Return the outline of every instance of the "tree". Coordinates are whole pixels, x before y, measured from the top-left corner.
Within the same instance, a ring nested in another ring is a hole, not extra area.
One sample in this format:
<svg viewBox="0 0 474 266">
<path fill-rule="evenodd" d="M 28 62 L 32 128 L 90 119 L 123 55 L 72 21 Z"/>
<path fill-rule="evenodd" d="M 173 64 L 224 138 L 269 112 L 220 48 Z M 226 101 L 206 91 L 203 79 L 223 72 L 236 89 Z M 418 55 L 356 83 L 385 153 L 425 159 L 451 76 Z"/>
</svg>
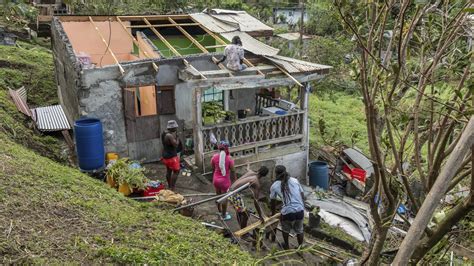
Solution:
<svg viewBox="0 0 474 266">
<path fill-rule="evenodd" d="M 439 176 L 442 166 L 459 141 L 462 129 L 470 118 L 471 114 L 472 80 L 469 81 L 471 52 L 467 50 L 466 30 L 468 26 L 468 14 L 463 10 L 471 5 L 469 1 L 418 1 L 400 0 L 378 1 L 353 1 L 335 0 L 335 6 L 345 29 L 355 38 L 358 48 L 356 59 L 356 72 L 365 107 L 370 154 L 374 162 L 374 186 L 369 193 L 369 202 L 374 226 L 371 240 L 362 260 L 364 264 L 374 265 L 378 263 L 388 232 L 399 205 L 406 195 L 412 211 L 417 214 L 421 200 L 415 196 L 409 184 L 409 179 L 418 179 L 422 184 L 424 193 L 428 193 Z M 423 228 L 424 236 L 416 245 L 416 260 L 421 259 L 450 227 L 465 216 L 465 211 L 459 212 L 458 208 L 454 208 L 447 216 L 448 220 L 433 229 Z M 452 187 L 466 177 L 465 172 L 472 162 L 468 155 L 454 174 L 454 178 L 448 187 Z M 415 167 L 404 167 L 410 163 Z"/>
</svg>

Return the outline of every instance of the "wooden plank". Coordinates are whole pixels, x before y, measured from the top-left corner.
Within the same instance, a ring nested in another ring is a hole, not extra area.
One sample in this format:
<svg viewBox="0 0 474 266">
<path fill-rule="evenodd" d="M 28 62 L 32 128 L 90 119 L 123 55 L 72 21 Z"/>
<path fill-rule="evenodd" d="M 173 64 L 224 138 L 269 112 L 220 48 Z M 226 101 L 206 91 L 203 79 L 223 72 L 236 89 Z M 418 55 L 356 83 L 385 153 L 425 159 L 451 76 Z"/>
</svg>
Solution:
<svg viewBox="0 0 474 266">
<path fill-rule="evenodd" d="M 157 20 L 167 20 L 169 16 L 175 19 L 186 19 L 188 20 L 192 18 L 188 15 L 181 15 L 175 14 L 171 14 L 169 15 L 131 15 L 117 16 L 124 20 L 128 20 L 135 21 L 144 19 Z"/>
<path fill-rule="evenodd" d="M 153 25 L 146 19 L 148 18 L 143 17 L 144 22 L 145 22 L 159 39 L 176 55 L 179 56 L 181 56 L 181 54 L 164 38 L 155 28 L 151 27 Z M 191 65 L 187 60 L 183 58 L 183 61 L 185 65 L 191 68 L 200 73 L 200 72 Z M 207 79 L 204 75 L 200 74 L 203 79 Z"/>
<path fill-rule="evenodd" d="M 137 45 L 138 48 L 141 49 L 144 54 L 147 58 L 154 58 L 146 52 L 146 49 L 143 49 L 143 48 L 136 38 L 129 32 L 127 28 L 120 19 L 121 18 L 117 17 L 117 20 L 120 24 L 124 30 L 132 40 L 135 45 Z M 156 70 L 154 71 L 158 71 L 158 67 L 153 61 L 152 63 L 153 67 Z"/>
<path fill-rule="evenodd" d="M 264 220 L 263 224 L 261 220 L 260 220 L 246 227 L 235 232 L 234 231 L 234 235 L 237 237 L 240 237 L 260 227 L 261 226 L 264 228 L 268 226 L 272 225 L 278 222 L 281 215 L 282 214 L 278 213 L 270 217 L 264 218 Z"/>
<path fill-rule="evenodd" d="M 180 26 L 177 26 L 178 30 L 184 35 L 204 53 L 207 54 L 209 53 L 205 47 L 203 46 L 193 37 L 185 30 Z M 227 70 L 227 72 L 229 76 L 233 76 L 233 75 L 225 66 L 220 63 L 220 64 L 217 65 L 223 70 Z M 176 22 L 171 18 L 169 18 L 169 21 L 172 23 L 176 24 Z M 213 56 L 212 59 L 215 62 L 219 61 Z"/>
<path fill-rule="evenodd" d="M 102 40 L 102 41 L 107 49 L 109 51 L 119 68 L 121 73 L 124 74 L 124 72 L 125 72 L 123 68 L 119 62 L 117 58 L 113 52 L 110 48 L 110 46 L 107 42 L 102 34 L 93 20 L 91 16 L 89 16 L 89 20 L 92 24 L 96 31 L 99 35 Z"/>
<path fill-rule="evenodd" d="M 245 74 L 250 74 L 256 71 L 262 71 L 260 72 L 266 71 L 264 72 L 269 72 L 273 71 L 277 69 L 275 66 L 271 65 L 262 65 L 260 66 L 250 67 L 238 72 L 240 75 L 240 73 Z M 209 71 L 201 71 L 201 73 L 208 77 L 208 78 L 213 76 L 218 75 L 226 74 L 227 71 L 221 70 L 213 70 Z"/>
<path fill-rule="evenodd" d="M 154 27 L 168 27 L 185 26 L 199 26 L 199 23 L 175 23 L 171 24 L 152 24 L 151 26 Z M 132 26 L 127 26 L 127 28 L 149 28 L 150 26 L 148 25 L 130 25 Z"/>
<path fill-rule="evenodd" d="M 159 117 L 158 115 L 142 116 L 136 116 L 135 99 L 135 91 L 125 89 L 123 93 L 124 107 L 125 121 L 127 141 L 131 143 L 132 142 L 137 142 L 146 140 L 155 139 L 160 137 L 160 128 Z"/>
<path fill-rule="evenodd" d="M 176 56 L 181 56 L 181 54 L 165 39 L 156 29 L 152 27 L 152 24 L 146 19 L 148 18 L 143 17 L 143 20 L 149 27 L 154 33 Z"/>
<path fill-rule="evenodd" d="M 277 64 L 275 62 L 274 65 L 287 76 L 297 84 L 298 86 L 303 87 L 303 85 L 295 78 L 283 68 Z"/>
</svg>

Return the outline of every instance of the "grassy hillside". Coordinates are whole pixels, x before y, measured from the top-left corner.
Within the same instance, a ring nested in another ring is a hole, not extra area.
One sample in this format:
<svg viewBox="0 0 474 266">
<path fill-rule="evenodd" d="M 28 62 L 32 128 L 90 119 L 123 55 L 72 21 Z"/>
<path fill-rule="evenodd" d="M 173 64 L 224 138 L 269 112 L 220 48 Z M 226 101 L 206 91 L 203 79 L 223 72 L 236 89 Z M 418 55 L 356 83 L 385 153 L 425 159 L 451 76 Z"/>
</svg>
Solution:
<svg viewBox="0 0 474 266">
<path fill-rule="evenodd" d="M 34 129 L 29 119 L 17 111 L 8 94 L 7 87 L 16 88 L 24 84 L 28 91 L 29 103 L 34 106 L 56 103 L 56 89 L 54 85 L 52 58 L 49 50 L 21 42 L 22 48 L 0 46 L 0 263 L 21 263 L 62 264 L 67 262 L 86 263 L 121 263 L 156 264 L 160 263 L 179 264 L 214 264 L 251 263 L 252 259 L 249 254 L 230 244 L 228 240 L 206 229 L 196 221 L 172 213 L 163 206 L 149 203 L 138 203 L 124 197 L 101 182 L 81 173 L 77 170 L 61 164 L 62 142 L 51 136 L 42 135 Z"/>
<path fill-rule="evenodd" d="M 350 146 L 355 145 L 368 155 L 369 153 L 368 148 L 366 123 L 365 120 L 364 106 L 361 99 L 356 93 L 353 95 L 341 92 L 336 92 L 330 95 L 326 94 L 319 96 L 315 94 L 311 94 L 309 100 L 309 116 L 311 120 L 311 126 L 310 133 L 311 143 L 319 146 L 327 144 L 332 145 L 336 145 L 342 143 Z"/>
</svg>

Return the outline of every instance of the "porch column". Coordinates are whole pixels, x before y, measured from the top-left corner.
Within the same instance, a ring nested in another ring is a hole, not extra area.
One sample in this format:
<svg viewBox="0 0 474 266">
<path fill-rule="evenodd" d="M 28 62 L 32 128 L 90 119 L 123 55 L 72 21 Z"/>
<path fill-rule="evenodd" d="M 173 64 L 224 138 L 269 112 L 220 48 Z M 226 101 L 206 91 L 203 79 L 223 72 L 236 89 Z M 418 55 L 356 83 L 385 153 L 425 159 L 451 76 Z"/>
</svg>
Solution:
<svg viewBox="0 0 474 266">
<path fill-rule="evenodd" d="M 204 169 L 203 165 L 204 157 L 203 159 L 204 147 L 202 129 L 202 119 L 201 96 L 201 88 L 194 88 L 193 99 L 193 103 L 195 107 L 193 110 L 193 120 L 194 128 L 193 132 L 194 140 L 194 146 L 195 164 L 202 172 Z"/>
<path fill-rule="evenodd" d="M 308 170 L 309 158 L 309 150 L 310 146 L 309 135 L 310 126 L 309 115 L 309 108 L 308 104 L 309 100 L 309 96 L 310 84 L 308 83 L 303 83 L 303 86 L 300 88 L 301 98 L 302 99 L 300 109 L 304 110 L 303 121 L 303 141 L 304 149 L 306 153 L 306 169 L 305 173 L 308 174 L 309 168 Z M 308 176 L 306 175 L 304 178 L 306 184 L 309 184 Z"/>
</svg>

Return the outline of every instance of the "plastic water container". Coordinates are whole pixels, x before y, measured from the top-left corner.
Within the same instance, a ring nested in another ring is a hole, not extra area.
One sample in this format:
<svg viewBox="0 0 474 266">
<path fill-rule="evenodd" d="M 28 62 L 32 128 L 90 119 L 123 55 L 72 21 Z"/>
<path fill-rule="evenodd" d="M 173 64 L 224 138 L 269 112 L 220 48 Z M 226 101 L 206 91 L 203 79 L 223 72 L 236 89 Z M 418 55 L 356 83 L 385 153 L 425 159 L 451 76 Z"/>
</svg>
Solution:
<svg viewBox="0 0 474 266">
<path fill-rule="evenodd" d="M 74 126 L 74 131 L 76 146 L 77 155 L 79 164 L 79 168 L 84 171 L 92 171 L 100 169 L 104 167 L 105 161 L 105 154 L 103 140 L 102 124 L 99 119 L 91 118 L 82 118 L 75 121 Z"/>
<path fill-rule="evenodd" d="M 314 161 L 309 164 L 309 182 L 310 186 L 317 187 L 319 187 L 325 190 L 327 190 L 329 186 L 329 180 L 328 165 L 326 162 L 320 161 Z"/>
</svg>

